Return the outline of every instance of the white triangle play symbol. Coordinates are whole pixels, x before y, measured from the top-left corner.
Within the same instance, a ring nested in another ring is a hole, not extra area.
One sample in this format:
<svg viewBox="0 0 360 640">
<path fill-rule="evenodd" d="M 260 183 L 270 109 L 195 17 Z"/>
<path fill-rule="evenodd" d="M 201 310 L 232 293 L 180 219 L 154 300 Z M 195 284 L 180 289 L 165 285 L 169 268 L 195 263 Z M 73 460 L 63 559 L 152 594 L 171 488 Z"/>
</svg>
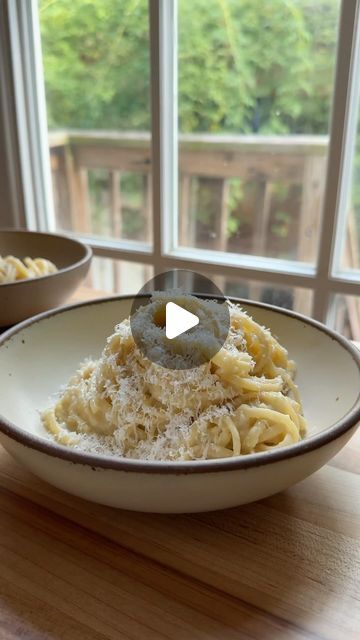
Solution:
<svg viewBox="0 0 360 640">
<path fill-rule="evenodd" d="M 195 315 L 172 302 L 168 302 L 166 305 L 166 337 L 171 340 L 199 324 L 199 318 Z"/>
</svg>

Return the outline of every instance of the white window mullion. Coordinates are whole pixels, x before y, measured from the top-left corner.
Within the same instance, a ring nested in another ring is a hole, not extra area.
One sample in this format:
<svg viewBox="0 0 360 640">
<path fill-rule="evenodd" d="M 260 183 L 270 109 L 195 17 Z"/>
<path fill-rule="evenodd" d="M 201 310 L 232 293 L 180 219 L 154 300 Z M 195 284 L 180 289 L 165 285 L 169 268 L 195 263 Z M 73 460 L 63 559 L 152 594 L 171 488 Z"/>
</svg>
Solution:
<svg viewBox="0 0 360 640">
<path fill-rule="evenodd" d="M 8 8 L 6 2 L 1 2 L 0 7 L 0 155 L 0 186 L 1 202 L 0 225 L 4 227 L 25 227 L 24 205 L 19 150 L 18 135 L 15 114 L 15 99 L 13 89 L 13 83 L 12 64 L 10 52 L 10 42 Z"/>
<path fill-rule="evenodd" d="M 353 169 L 356 149 L 360 99 L 360 2 L 358 2 L 357 22 L 354 26 L 355 38 L 353 49 L 353 55 L 351 81 L 348 104 L 347 119 L 345 126 L 344 159 L 343 158 L 342 177 L 339 198 L 337 227 L 334 242 L 332 261 L 332 274 L 339 275 L 341 270 L 341 263 L 344 247 L 344 242 L 346 238 L 346 227 L 348 220 L 351 191 L 353 176 Z"/>
<path fill-rule="evenodd" d="M 163 257 L 164 253 L 176 245 L 176 226 L 178 201 L 177 190 L 178 177 L 177 110 L 177 0 L 149 0 L 150 33 L 151 73 L 152 140 L 153 217 L 154 267 L 156 273 L 164 270 Z"/>
<path fill-rule="evenodd" d="M 325 321 L 328 313 L 331 300 L 331 276 L 336 235 L 339 231 L 338 222 L 344 213 L 340 210 L 344 203 L 341 194 L 345 170 L 346 147 L 349 143 L 349 136 L 351 121 L 350 105 L 356 82 L 355 73 L 355 57 L 359 16 L 360 0 L 342 0 L 337 51 L 337 60 L 331 122 L 327 172 L 322 221 L 320 231 L 320 238 L 313 310 L 313 316 L 319 320 Z"/>
<path fill-rule="evenodd" d="M 104 239 L 100 237 L 92 236 L 85 236 L 78 233 L 68 233 L 69 236 L 79 240 L 91 246 L 95 255 L 105 257 L 132 261 L 149 264 L 152 264 L 154 260 L 152 251 L 148 244 L 132 240 L 120 239 L 112 240 Z"/>
<path fill-rule="evenodd" d="M 19 149 L 22 187 L 25 210 L 26 223 L 29 229 L 41 229 L 45 230 L 54 228 L 54 214 L 47 135 L 47 125 L 44 86 L 37 0 L 30 0 L 26 2 L 19 0 L 6 0 L 7 9 L 11 58 L 15 100 L 15 112 Z"/>
<path fill-rule="evenodd" d="M 28 42 L 30 54 L 25 59 L 29 60 L 33 75 L 32 84 L 32 95 L 29 91 L 31 115 L 31 121 L 33 125 L 34 144 L 31 146 L 32 158 L 35 168 L 36 192 L 37 207 L 42 207 L 42 211 L 37 211 L 38 225 L 41 225 L 44 230 L 55 231 L 56 227 L 50 160 L 48 136 L 47 114 L 45 90 L 45 83 L 40 28 L 39 9 L 38 0 L 32 0 L 28 4 L 28 9 L 25 15 L 28 23 L 26 30 L 30 37 Z M 26 69 L 27 78 L 30 70 Z M 32 156 L 37 155 L 36 159 Z"/>
</svg>

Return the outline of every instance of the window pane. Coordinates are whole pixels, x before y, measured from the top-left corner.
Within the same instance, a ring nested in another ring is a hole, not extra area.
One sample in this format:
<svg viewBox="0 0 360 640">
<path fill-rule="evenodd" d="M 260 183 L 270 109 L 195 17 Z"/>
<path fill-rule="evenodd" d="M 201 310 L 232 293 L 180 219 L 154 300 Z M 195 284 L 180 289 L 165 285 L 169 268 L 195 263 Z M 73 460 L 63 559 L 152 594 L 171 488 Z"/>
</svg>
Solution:
<svg viewBox="0 0 360 640">
<path fill-rule="evenodd" d="M 334 298 L 334 328 L 348 338 L 360 342 L 360 297 L 354 296 L 336 295 Z"/>
<path fill-rule="evenodd" d="M 275 0 L 271 2 L 250 0 L 179 0 L 179 47 L 180 211 L 178 227 L 180 245 L 312 262 L 316 259 L 320 218 L 325 182 L 328 142 L 329 117 L 332 95 L 340 0 Z"/>
<path fill-rule="evenodd" d="M 258 301 L 288 309 L 293 310 L 306 315 L 311 315 L 311 311 L 313 295 L 312 290 L 303 288 L 279 286 L 268 283 L 230 278 L 213 273 L 210 277 L 213 282 L 226 296 L 242 298 Z M 193 290 L 197 292 L 202 292 L 198 289 L 196 280 L 193 285 Z M 210 275 L 203 273 L 208 277 Z"/>
<path fill-rule="evenodd" d="M 49 135 L 49 142 L 57 228 L 106 237 L 128 239 L 150 242 L 151 236 L 149 42 L 148 0 L 133 2 L 125 0 L 59 0 L 55 2 L 39 0 L 40 17 Z"/>
<path fill-rule="evenodd" d="M 153 266 L 133 262 L 99 257 L 95 256 L 92 260 L 90 271 L 83 286 L 74 294 L 74 299 L 86 299 L 118 293 L 124 295 L 136 295 L 146 282 L 153 277 Z"/>
<path fill-rule="evenodd" d="M 354 149 L 352 175 L 352 179 L 350 189 L 346 222 L 344 231 L 342 256 L 341 261 L 341 268 L 346 270 L 353 269 L 360 269 L 360 105 L 359 103 L 357 119 L 357 127 L 356 136 L 354 142 Z"/>
</svg>

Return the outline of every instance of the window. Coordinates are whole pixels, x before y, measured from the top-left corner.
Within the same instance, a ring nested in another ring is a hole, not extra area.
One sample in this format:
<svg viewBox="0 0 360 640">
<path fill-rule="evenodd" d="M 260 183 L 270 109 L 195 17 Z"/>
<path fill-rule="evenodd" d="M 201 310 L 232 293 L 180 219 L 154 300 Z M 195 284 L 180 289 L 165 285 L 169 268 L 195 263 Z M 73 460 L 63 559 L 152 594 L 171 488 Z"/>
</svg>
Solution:
<svg viewBox="0 0 360 640">
<path fill-rule="evenodd" d="M 360 296 L 352 296 L 336 295 L 333 301 L 333 310 L 334 316 L 333 323 L 335 328 L 349 338 L 360 342 L 360 325 L 359 321 L 360 313 Z"/>
<path fill-rule="evenodd" d="M 359 77 L 360 69 L 357 69 L 356 81 L 357 79 L 355 109 L 356 107 L 356 116 L 354 115 L 351 134 L 352 144 L 348 150 L 349 169 L 348 172 L 349 188 L 345 193 L 345 201 L 344 210 L 345 214 L 342 227 L 339 238 L 339 244 L 342 243 L 340 263 L 340 269 L 344 271 L 352 271 L 360 269 L 360 82 Z"/>
<path fill-rule="evenodd" d="M 6 1 L 2 10 L 12 53 L 9 69 L 14 85 L 14 122 L 8 119 L 19 140 L 19 160 L 27 225 L 60 230 L 80 236 L 93 246 L 96 256 L 91 276 L 93 288 L 125 292 L 124 264 L 131 264 L 131 286 L 141 285 L 149 274 L 172 268 L 188 268 L 213 277 L 225 293 L 263 300 L 301 311 L 329 323 L 350 337 L 358 337 L 360 276 L 359 133 L 359 0 L 275 0 L 269 3 L 251 0 L 50 0 Z"/>
<path fill-rule="evenodd" d="M 106 238 L 134 240 L 150 244 L 151 238 L 150 112 L 150 92 L 149 29 L 147 0 L 133 2 L 106 0 L 58 0 L 54 2 L 39 0 L 39 8 L 48 126 L 48 132 L 56 228 Z"/>
<path fill-rule="evenodd" d="M 294 260 L 314 264 L 316 260 L 326 175 L 330 109 L 334 83 L 335 54 L 340 4 L 337 0 L 301 0 L 264 2 L 256 0 L 179 0 L 179 102 L 180 184 L 179 245 Z"/>
<path fill-rule="evenodd" d="M 87 277 L 85 285 L 91 289 L 91 292 L 85 290 L 85 296 L 88 297 L 98 294 L 100 296 L 107 294 L 111 295 L 118 293 L 125 294 L 131 294 L 140 290 L 146 282 L 153 277 L 153 269 L 151 265 L 95 256 L 92 260 L 91 267 Z"/>
</svg>

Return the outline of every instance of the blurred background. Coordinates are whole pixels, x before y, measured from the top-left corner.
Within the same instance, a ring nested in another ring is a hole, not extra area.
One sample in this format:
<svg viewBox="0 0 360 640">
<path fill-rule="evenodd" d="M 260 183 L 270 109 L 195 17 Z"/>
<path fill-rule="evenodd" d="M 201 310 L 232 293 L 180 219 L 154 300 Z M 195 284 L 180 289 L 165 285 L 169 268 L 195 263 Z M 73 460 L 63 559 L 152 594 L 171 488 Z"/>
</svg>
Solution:
<svg viewBox="0 0 360 640">
<path fill-rule="evenodd" d="M 331 103 L 333 94 L 340 1 L 334 0 L 178 0 L 179 213 L 176 220 L 179 246 L 316 263 L 319 246 L 319 230 L 325 185 Z M 135 246 L 152 245 L 151 145 L 149 33 L 148 2 L 141 0 L 40 0 L 39 7 L 49 134 L 49 144 L 57 228 L 90 236 L 127 240 Z M 214 267 L 213 280 L 226 294 L 257 299 L 311 314 L 312 290 L 279 286 L 221 276 Z M 95 257 L 87 284 L 96 290 L 134 294 L 153 273 L 152 265 Z M 360 269 L 360 149 L 359 124 L 354 156 L 351 193 L 348 206 L 340 268 L 352 270 Z M 334 325 L 346 335 L 360 340 L 360 297 L 336 295 L 333 301 Z"/>
</svg>

